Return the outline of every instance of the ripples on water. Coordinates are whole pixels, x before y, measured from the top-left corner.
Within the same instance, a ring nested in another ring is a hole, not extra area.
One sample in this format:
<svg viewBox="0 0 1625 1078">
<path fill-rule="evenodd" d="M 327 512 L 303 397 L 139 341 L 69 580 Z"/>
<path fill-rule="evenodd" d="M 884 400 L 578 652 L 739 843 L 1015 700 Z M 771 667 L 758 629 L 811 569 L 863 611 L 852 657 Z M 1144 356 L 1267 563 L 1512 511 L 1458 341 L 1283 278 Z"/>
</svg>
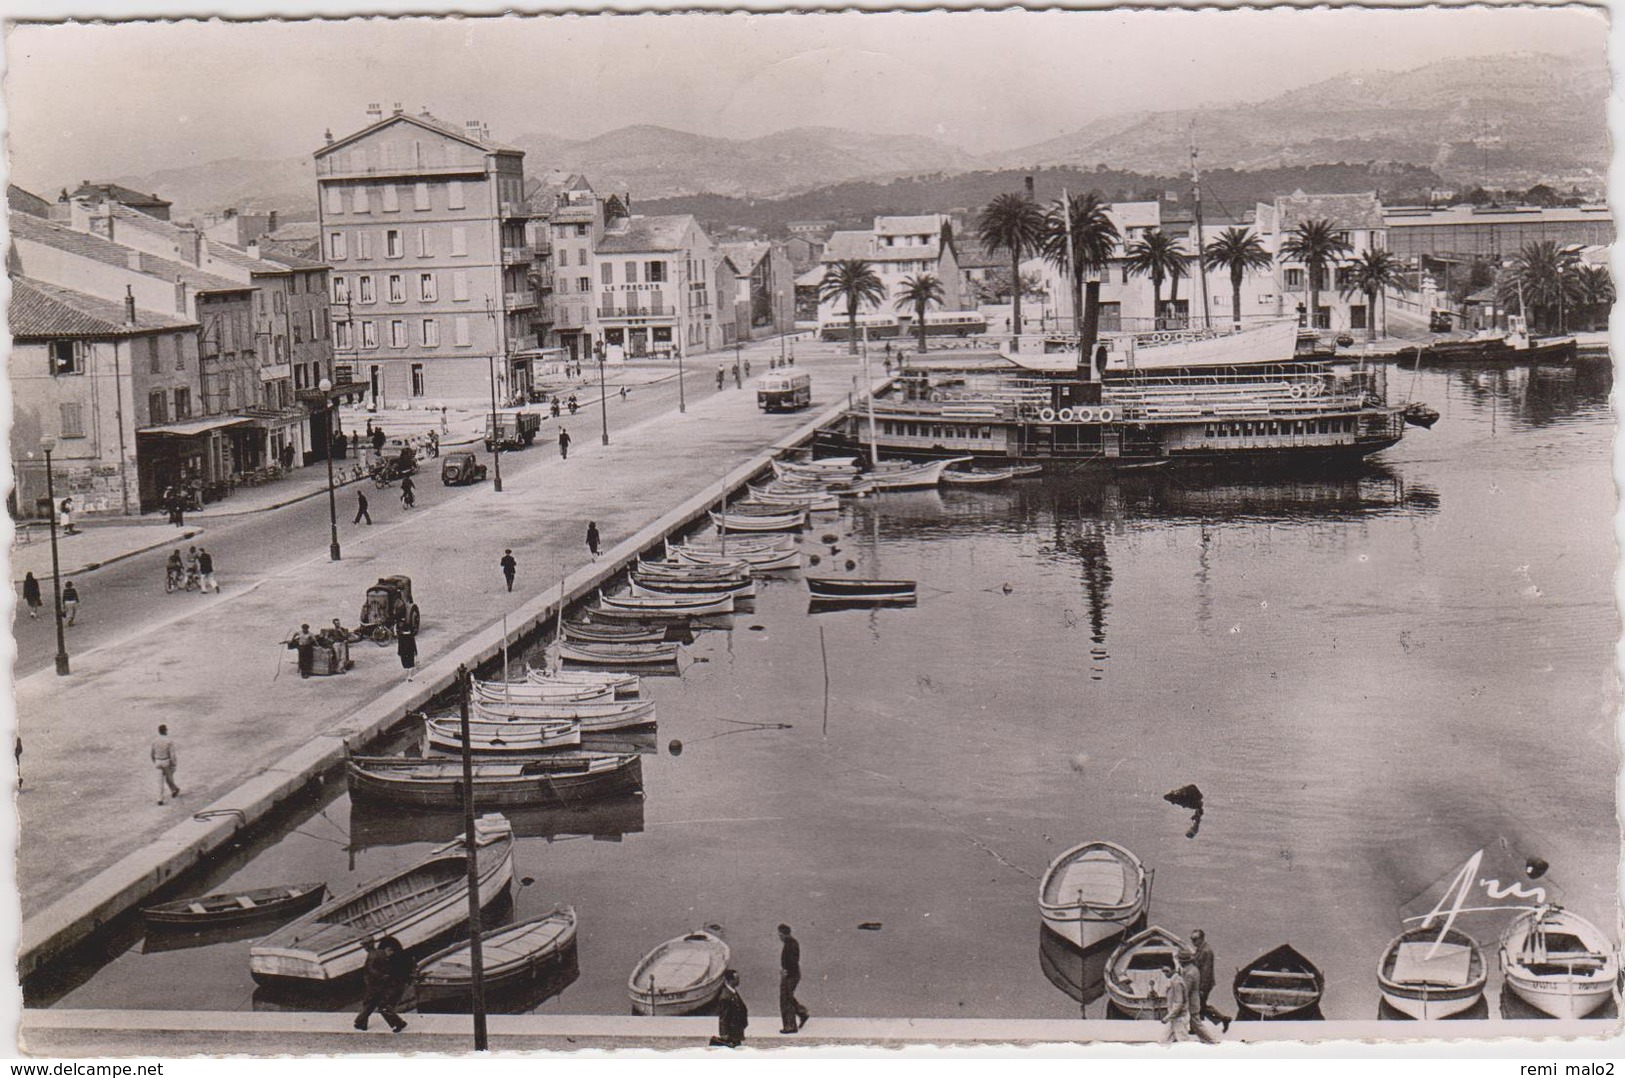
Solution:
<svg viewBox="0 0 1625 1078">
<path fill-rule="evenodd" d="M 1404 906 L 1482 847 L 1542 856 L 1566 904 L 1603 926 L 1615 925 L 1613 491 L 1607 371 L 1423 370 L 1413 393 L 1444 413 L 1437 426 L 1339 477 L 1251 482 L 1165 476 L 1118 482 L 1028 481 L 1003 488 L 882 495 L 812 527 L 803 542 L 828 567 L 854 558 L 859 573 L 919 579 L 918 608 L 809 615 L 800 579 L 772 582 L 732 632 L 702 635 L 682 678 L 650 680 L 662 725 L 644 746 L 646 800 L 518 817 L 519 916 L 569 901 L 581 914 L 578 972 L 537 1010 L 624 1013 L 626 974 L 652 945 L 706 921 L 726 926 L 748 999 L 770 1025 L 776 974 L 775 924 L 792 922 L 806 952 L 802 999 L 819 1015 L 1101 1016 L 1084 957 L 1036 939 L 1036 879 L 1053 856 L 1084 838 L 1113 838 L 1156 871 L 1151 919 L 1182 935 L 1204 926 L 1219 955 L 1219 1001 L 1227 1011 L 1233 967 L 1289 941 L 1326 971 L 1325 1017 L 1362 1020 L 1378 1014 L 1373 970 Z M 323 873 L 341 891 L 415 858 L 458 828 L 457 818 L 411 819 L 354 806 L 333 790 L 309 819 L 215 872 L 205 886 L 256 885 Z M 129 950 L 62 997 L 65 1005 L 171 1007 L 312 1006 L 254 994 L 243 941 L 168 951 L 125 940 Z M 1202 787 L 1207 808 L 1198 836 L 1162 794 L 1190 782 Z M 829 653 L 830 694 L 826 726 L 820 643 Z M 1389 387 L 1403 395 L 1414 376 L 1394 370 Z M 1493 964 L 1494 931 L 1477 930 Z M 838 556 L 818 540 L 837 533 Z"/>
</svg>

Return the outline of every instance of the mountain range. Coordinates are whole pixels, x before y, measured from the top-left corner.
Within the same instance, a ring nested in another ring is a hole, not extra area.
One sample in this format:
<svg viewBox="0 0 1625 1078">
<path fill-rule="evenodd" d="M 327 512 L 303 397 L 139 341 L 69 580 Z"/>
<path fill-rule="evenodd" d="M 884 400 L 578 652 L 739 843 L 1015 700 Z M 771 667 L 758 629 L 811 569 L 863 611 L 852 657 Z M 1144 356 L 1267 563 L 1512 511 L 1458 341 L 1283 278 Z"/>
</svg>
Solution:
<svg viewBox="0 0 1625 1078">
<path fill-rule="evenodd" d="M 1459 185 L 1554 181 L 1605 174 L 1609 158 L 1605 113 L 1610 77 L 1600 51 L 1593 57 L 1525 53 L 1443 60 L 1405 72 L 1370 71 L 1336 76 L 1256 103 L 1187 110 L 1149 110 L 1102 118 L 1060 137 L 999 153 L 975 154 L 923 135 L 881 135 L 828 127 L 800 127 L 746 140 L 708 136 L 649 125 L 629 126 L 581 141 L 536 132 L 507 140 L 527 151 L 527 169 L 536 176 L 552 168 L 585 174 L 599 191 L 626 191 L 639 201 L 698 194 L 774 200 L 836 184 L 1014 168 L 1095 167 L 1174 175 L 1187 170 L 1193 133 L 1205 168 L 1266 169 L 1340 163 L 1394 163 L 1424 167 Z M 232 206 L 247 211 L 277 208 L 289 219 L 314 215 L 314 177 L 309 157 L 263 160 L 232 159 L 115 178 L 115 182 L 173 200 L 177 218 Z"/>
</svg>

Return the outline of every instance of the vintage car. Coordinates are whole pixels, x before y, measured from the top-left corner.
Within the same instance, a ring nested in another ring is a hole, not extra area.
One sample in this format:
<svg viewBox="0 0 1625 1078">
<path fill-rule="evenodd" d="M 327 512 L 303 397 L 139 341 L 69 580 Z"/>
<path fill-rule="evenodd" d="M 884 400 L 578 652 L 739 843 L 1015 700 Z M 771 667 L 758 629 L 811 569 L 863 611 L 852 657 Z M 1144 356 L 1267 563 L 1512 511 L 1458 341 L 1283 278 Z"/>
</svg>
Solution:
<svg viewBox="0 0 1625 1078">
<path fill-rule="evenodd" d="M 387 644 L 404 624 L 415 634 L 420 626 L 420 610 L 413 601 L 411 578 L 403 575 L 379 577 L 376 584 L 368 588 L 356 631 L 358 635 L 370 638 L 380 645 Z"/>
<path fill-rule="evenodd" d="M 487 417 L 484 441 L 487 450 L 493 452 L 499 449 L 517 449 L 527 447 L 534 442 L 541 425 L 541 415 L 531 412 L 519 411 L 510 413 L 501 413 Z"/>
<path fill-rule="evenodd" d="M 487 476 L 487 467 L 478 461 L 476 454 L 470 451 L 454 451 L 446 454 L 442 459 L 441 472 L 442 483 L 447 486 L 471 484 L 485 480 Z"/>
</svg>

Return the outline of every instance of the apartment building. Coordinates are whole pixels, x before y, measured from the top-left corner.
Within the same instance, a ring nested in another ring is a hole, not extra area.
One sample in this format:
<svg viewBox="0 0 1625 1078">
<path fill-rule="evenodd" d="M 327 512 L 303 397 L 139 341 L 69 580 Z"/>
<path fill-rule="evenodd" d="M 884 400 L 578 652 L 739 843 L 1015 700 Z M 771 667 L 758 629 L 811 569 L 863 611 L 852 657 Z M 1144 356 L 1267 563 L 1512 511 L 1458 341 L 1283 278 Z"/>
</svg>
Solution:
<svg viewBox="0 0 1625 1078">
<path fill-rule="evenodd" d="M 1372 315 L 1362 294 L 1346 292 L 1351 272 L 1345 264 L 1326 268 L 1318 281 L 1318 306 L 1312 313 L 1308 309 L 1310 294 L 1310 268 L 1283 256 L 1280 251 L 1298 226 L 1310 220 L 1331 220 L 1351 250 L 1338 261 L 1348 263 L 1368 251 L 1386 248 L 1387 228 L 1380 203 L 1375 193 L 1309 195 L 1300 190 L 1269 203 L 1256 204 L 1254 227 L 1267 250 L 1275 256 L 1276 300 L 1274 313 L 1283 316 L 1297 315 L 1303 324 L 1326 330 L 1365 330 Z"/>
<path fill-rule="evenodd" d="M 898 309 L 897 302 L 904 279 L 934 275 L 942 285 L 944 300 L 940 310 L 955 311 L 963 308 L 962 276 L 958 266 L 951 221 L 946 213 L 904 216 L 877 216 L 870 231 L 837 231 L 830 236 L 820 260 L 823 267 L 838 261 L 857 260 L 869 263 L 885 288 L 885 298 L 879 305 L 863 304 L 858 315 L 913 321 L 912 309 Z M 820 303 L 818 317 L 821 324 L 837 324 L 846 322 L 845 301 L 827 298 Z"/>
<path fill-rule="evenodd" d="M 525 234 L 523 151 L 494 141 L 478 120 L 455 126 L 425 113 L 410 115 L 397 108 L 390 116 L 371 110 L 372 123 L 352 134 L 329 141 L 315 153 L 323 261 L 332 267 L 330 285 L 336 368 L 365 385 L 371 402 L 380 409 L 409 399 L 488 398 L 494 380 L 499 398 L 524 391 L 525 366 L 514 358 L 532 340 L 530 325 L 538 300 L 529 280 L 533 255 Z"/>
<path fill-rule="evenodd" d="M 727 315 L 723 314 L 714 284 L 717 250 L 693 215 L 613 216 L 603 230 L 594 253 L 598 301 L 593 320 L 607 355 L 672 357 L 679 347 L 685 355 L 708 352 L 722 343 L 720 319 L 732 316 L 732 294 L 728 298 Z"/>
</svg>

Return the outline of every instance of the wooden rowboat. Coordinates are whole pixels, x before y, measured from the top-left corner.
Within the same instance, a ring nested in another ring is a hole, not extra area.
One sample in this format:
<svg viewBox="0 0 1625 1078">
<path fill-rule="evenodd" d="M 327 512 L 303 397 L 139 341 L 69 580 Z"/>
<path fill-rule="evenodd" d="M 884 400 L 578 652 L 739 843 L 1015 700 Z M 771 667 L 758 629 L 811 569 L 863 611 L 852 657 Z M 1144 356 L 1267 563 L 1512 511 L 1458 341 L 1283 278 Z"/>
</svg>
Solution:
<svg viewBox="0 0 1625 1078">
<path fill-rule="evenodd" d="M 754 579 L 733 580 L 711 579 L 688 581 L 666 578 L 647 578 L 634 570 L 629 588 L 633 596 L 648 598 L 671 598 L 691 596 L 699 594 L 730 594 L 736 601 L 752 599 L 758 594 Z"/>
<path fill-rule="evenodd" d="M 477 759 L 472 764 L 472 787 L 477 808 L 570 806 L 586 800 L 635 793 L 642 789 L 641 758 L 635 754 L 566 752 L 520 759 Z M 346 762 L 351 798 L 428 810 L 459 810 L 463 802 L 462 762 L 457 758 L 352 757 Z"/>
<path fill-rule="evenodd" d="M 730 583 L 751 579 L 752 571 L 749 563 L 737 560 L 734 564 L 701 565 L 674 559 L 662 561 L 640 560 L 632 571 L 638 577 L 651 580 L 668 579 L 689 582 L 712 580 Z M 781 548 L 764 548 L 778 552 Z M 702 550 L 706 553 L 717 553 L 711 550 Z"/>
<path fill-rule="evenodd" d="M 679 596 L 641 596 L 625 594 L 613 595 L 601 592 L 598 600 L 604 607 L 635 612 L 652 612 L 662 614 L 676 614 L 694 617 L 731 613 L 733 608 L 733 597 L 731 593 L 709 591 Z"/>
<path fill-rule="evenodd" d="M 725 544 L 728 552 L 779 550 L 787 549 L 795 544 L 796 538 L 791 535 L 779 533 L 765 533 L 760 535 L 730 536 Z M 668 550 L 673 546 L 685 546 L 696 550 L 719 553 L 723 545 L 723 538 L 720 534 L 700 533 L 681 541 L 671 539 L 665 540 Z"/>
<path fill-rule="evenodd" d="M 672 626 L 666 622 L 656 627 L 639 623 L 607 623 L 565 622 L 563 629 L 563 639 L 571 641 L 605 643 L 654 643 L 665 642 L 672 633 Z"/>
<path fill-rule="evenodd" d="M 566 641 L 559 643 L 558 652 L 561 662 L 614 667 L 671 665 L 677 662 L 680 649 L 678 644 L 621 644 L 577 643 Z"/>
<path fill-rule="evenodd" d="M 1039 904 L 1042 919 L 1052 930 L 1079 948 L 1089 948 L 1121 934 L 1148 910 L 1151 878 L 1136 856 L 1123 847 L 1103 840 L 1079 844 L 1059 856 L 1049 867 L 1040 883 Z"/>
<path fill-rule="evenodd" d="M 1233 983 L 1233 994 L 1238 1007 L 1266 1019 L 1283 1019 L 1301 1015 L 1319 1005 L 1324 989 L 1324 975 L 1312 962 L 1287 943 L 1273 949 L 1237 971 Z"/>
<path fill-rule="evenodd" d="M 475 753 L 524 755 L 580 746 L 581 728 L 576 721 L 566 721 L 513 724 L 508 728 L 470 722 L 469 751 Z M 427 719 L 424 743 L 431 749 L 449 753 L 461 753 L 463 745 L 460 722 L 456 719 Z"/>
<path fill-rule="evenodd" d="M 807 583 L 811 597 L 816 601 L 893 603 L 900 602 L 913 602 L 916 597 L 916 582 L 909 580 L 897 580 L 815 577 L 807 577 Z"/>
<path fill-rule="evenodd" d="M 797 549 L 735 552 L 731 548 L 727 554 L 715 554 L 685 546 L 676 549 L 675 553 L 679 560 L 696 565 L 731 565 L 741 563 L 748 564 L 754 573 L 800 568 L 802 555 Z"/>
<path fill-rule="evenodd" d="M 583 732 L 627 729 L 656 724 L 654 699 L 615 701 L 603 704 L 564 705 L 549 702 L 529 703 L 494 701 L 476 701 L 471 708 L 471 719 L 496 725 L 518 723 L 532 724 L 565 721 L 577 723 Z"/>
<path fill-rule="evenodd" d="M 768 515 L 755 515 L 722 513 L 712 510 L 708 512 L 716 527 L 724 531 L 759 532 L 790 531 L 803 527 L 807 521 L 806 511 L 795 510 Z"/>
<path fill-rule="evenodd" d="M 1152 926 L 1132 936 L 1121 943 L 1108 959 L 1105 976 L 1106 993 L 1118 1009 L 1135 1018 L 1161 1019 L 1166 1018 L 1167 1008 L 1163 985 L 1164 971 L 1174 970 L 1176 953 L 1188 946 L 1184 941 L 1158 926 Z"/>
<path fill-rule="evenodd" d="M 1502 935 L 1499 955 L 1504 985 L 1525 1002 L 1554 1018 L 1583 1019 L 1609 1000 L 1621 971 L 1619 957 L 1603 931 L 1581 916 L 1552 905 L 1520 915 Z"/>
<path fill-rule="evenodd" d="M 460 928 L 469 916 L 469 877 L 464 839 L 460 836 L 434 850 L 415 865 L 372 881 L 346 896 L 326 902 L 251 946 L 250 971 L 257 984 L 332 985 L 359 976 L 368 955 L 363 944 L 386 935 L 394 936 L 408 952 L 419 949 Z M 512 829 L 501 813 L 484 815 L 476 821 L 474 858 L 479 906 L 488 906 L 508 891 L 513 877 Z"/>
<path fill-rule="evenodd" d="M 723 974 L 730 961 L 730 949 L 713 928 L 708 927 L 662 943 L 640 960 L 629 979 L 628 992 L 635 1013 L 647 1015 L 678 1015 L 690 1013 L 711 1003 L 720 994 Z"/>
<path fill-rule="evenodd" d="M 800 477 L 818 480 L 853 476 L 858 472 L 857 460 L 854 456 L 850 458 L 831 458 L 825 461 L 803 462 L 794 462 L 774 459 L 771 463 L 775 475 L 781 478 L 788 477 Z"/>
<path fill-rule="evenodd" d="M 956 471 L 951 469 L 944 472 L 941 478 L 942 482 L 955 485 L 980 485 L 1002 483 L 1015 477 L 1014 469 Z"/>
<path fill-rule="evenodd" d="M 541 684 L 553 683 L 604 684 L 613 688 L 618 695 L 640 696 L 641 684 L 636 674 L 598 671 L 558 670 L 550 672 L 527 668 L 527 680 Z"/>
<path fill-rule="evenodd" d="M 318 882 L 217 893 L 200 897 L 180 899 L 143 908 L 140 912 L 148 926 L 168 928 L 210 928 L 289 916 L 311 909 L 322 901 L 326 893 L 326 883 Z"/>
<path fill-rule="evenodd" d="M 935 461 L 910 467 L 876 470 L 867 476 L 875 489 L 887 490 L 925 489 L 937 486 L 941 481 L 945 471 L 951 464 L 969 462 L 971 457 L 960 457 Z"/>
<path fill-rule="evenodd" d="M 1383 1000 L 1396 1010 L 1418 1020 L 1442 1019 L 1469 1009 L 1482 997 L 1487 980 L 1487 967 L 1478 943 L 1459 930 L 1430 926 L 1409 929 L 1390 942 L 1379 961 L 1377 976 Z"/>
<path fill-rule="evenodd" d="M 563 906 L 541 915 L 484 934 L 481 942 L 483 987 L 486 992 L 495 993 L 517 987 L 534 979 L 543 968 L 561 958 L 576 941 L 577 917 L 573 907 Z M 420 1004 L 452 1001 L 468 997 L 472 994 L 473 978 L 470 942 L 464 941 L 428 956 L 417 966 L 417 991 Z"/>
<path fill-rule="evenodd" d="M 601 684 L 580 685 L 552 682 L 540 683 L 528 681 L 522 682 L 485 681 L 471 678 L 471 697 L 476 700 L 571 703 L 613 702 L 616 694 L 614 688 Z"/>
</svg>

